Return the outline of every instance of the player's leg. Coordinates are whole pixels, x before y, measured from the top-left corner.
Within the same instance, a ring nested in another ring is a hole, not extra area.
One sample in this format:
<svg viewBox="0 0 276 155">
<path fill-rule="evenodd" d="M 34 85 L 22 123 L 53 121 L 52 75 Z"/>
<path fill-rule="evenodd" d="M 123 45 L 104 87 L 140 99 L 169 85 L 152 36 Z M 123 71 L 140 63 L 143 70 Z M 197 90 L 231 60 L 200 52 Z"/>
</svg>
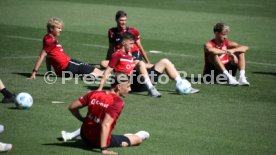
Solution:
<svg viewBox="0 0 276 155">
<path fill-rule="evenodd" d="M 147 67 L 146 69 L 146 64 L 142 61 L 140 61 L 136 66 L 137 70 L 138 69 L 144 80 L 145 85 L 146 85 L 150 96 L 157 97 L 161 97 L 161 93 L 159 93 L 155 87 L 153 85 L 148 74 Z"/>
<path fill-rule="evenodd" d="M 108 64 L 109 64 L 109 60 L 104 60 L 100 62 L 101 67 L 103 68 L 107 68 Z"/>
<path fill-rule="evenodd" d="M 236 54 L 238 58 L 238 65 L 240 72 L 240 76 L 238 81 L 239 83 L 239 85 L 249 86 L 250 84 L 247 80 L 245 74 L 246 62 L 245 57 L 245 53 L 238 53 Z"/>
<path fill-rule="evenodd" d="M 67 132 L 63 130 L 62 132 L 61 130 L 61 135 L 64 142 L 69 141 L 67 140 L 71 140 L 77 138 L 80 134 L 80 128 L 78 128 L 78 129 L 72 132 Z"/>
<path fill-rule="evenodd" d="M 239 84 L 237 80 L 228 72 L 224 65 L 219 58 L 218 55 L 209 55 L 208 60 L 211 64 L 212 64 L 227 77 L 230 85 L 237 85 Z"/>
<path fill-rule="evenodd" d="M 8 90 L 5 86 L 1 80 L 0 81 L 0 91 L 4 97 L 1 102 L 4 103 L 13 103 L 15 100 L 15 95 Z"/>
<path fill-rule="evenodd" d="M 181 78 L 180 75 L 176 69 L 173 63 L 169 60 L 165 58 L 166 59 L 161 59 L 160 61 L 155 64 L 154 69 L 155 72 L 161 73 L 165 72 L 170 78 L 171 79 L 175 81 L 176 83 L 176 87 L 182 87 L 182 85 L 186 82 L 190 83 L 187 80 Z M 196 93 L 200 91 L 197 89 L 195 89 L 191 87 L 191 89 L 186 93 Z M 184 81 L 182 80 L 185 80 L 185 82 Z"/>
<path fill-rule="evenodd" d="M 115 135 L 113 135 L 111 136 L 110 147 L 123 147 L 139 145 L 140 144 L 145 140 L 149 139 L 150 135 L 147 131 L 140 131 L 134 134 Z"/>
</svg>

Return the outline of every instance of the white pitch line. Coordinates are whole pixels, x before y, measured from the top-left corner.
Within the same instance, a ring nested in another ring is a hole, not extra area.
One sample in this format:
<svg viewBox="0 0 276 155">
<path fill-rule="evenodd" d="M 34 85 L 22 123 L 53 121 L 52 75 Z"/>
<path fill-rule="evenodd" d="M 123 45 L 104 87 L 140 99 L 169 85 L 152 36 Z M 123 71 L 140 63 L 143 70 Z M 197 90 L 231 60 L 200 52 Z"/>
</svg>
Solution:
<svg viewBox="0 0 276 155">
<path fill-rule="evenodd" d="M 148 52 L 156 54 L 168 55 L 175 56 L 187 57 L 190 57 L 197 58 L 197 56 L 191 55 L 182 54 L 172 53 L 163 52 L 161 51 L 151 50 Z"/>
<path fill-rule="evenodd" d="M 1 57 L 1 59 L 31 59 L 38 58 L 38 56 L 11 56 L 7 57 Z"/>
<path fill-rule="evenodd" d="M 42 39 L 36 38 L 26 37 L 22 36 L 8 35 L 5 37 L 11 38 L 20 39 L 27 40 L 38 41 L 42 41 Z"/>
<path fill-rule="evenodd" d="M 247 63 L 252 64 L 260 65 L 269 66 L 276 66 L 276 64 L 264 63 L 260 62 L 248 61 L 247 62 Z"/>
<path fill-rule="evenodd" d="M 64 103 L 66 102 L 60 101 L 52 101 L 53 104 L 59 104 Z"/>
<path fill-rule="evenodd" d="M 172 53 L 166 53 L 161 51 L 153 50 L 152 50 L 148 52 L 150 52 L 150 53 L 166 55 L 177 56 L 186 57 L 190 57 L 197 58 L 197 56 L 191 55 L 182 54 Z M 36 38 L 27 37 L 21 36 L 12 35 L 8 35 L 5 37 L 11 38 L 27 40 L 38 41 L 42 41 L 42 39 Z M 274 66 L 272 67 L 276 66 L 276 64 L 265 63 L 261 62 L 247 61 L 247 63 L 252 64 L 267 66 Z M 30 58 L 37 58 L 37 56 L 22 56 L 18 57 L 14 56 L 16 57 L 2 57 L 2 59 L 13 59 Z M 80 45 L 87 46 L 100 48 L 104 48 L 107 49 L 108 47 L 103 45 L 93 44 L 82 44 Z"/>
<path fill-rule="evenodd" d="M 108 47 L 103 45 L 91 44 L 80 44 L 84 46 L 95 47 L 107 49 Z"/>
<path fill-rule="evenodd" d="M 171 53 L 167 53 L 160 51 L 154 50 L 152 50 L 148 52 L 156 54 L 168 55 L 177 56 L 192 57 L 197 58 L 197 56 L 189 55 L 181 54 Z M 266 63 L 261 62 L 247 61 L 248 64 L 253 64 L 267 66 L 276 66 L 276 64 Z"/>
</svg>

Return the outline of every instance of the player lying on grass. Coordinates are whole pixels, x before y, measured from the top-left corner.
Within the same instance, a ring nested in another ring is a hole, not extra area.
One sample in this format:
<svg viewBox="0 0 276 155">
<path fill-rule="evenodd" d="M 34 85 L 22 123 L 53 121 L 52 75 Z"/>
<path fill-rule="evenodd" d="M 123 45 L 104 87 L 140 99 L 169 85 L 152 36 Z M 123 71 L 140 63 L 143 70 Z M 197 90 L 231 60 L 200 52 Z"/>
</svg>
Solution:
<svg viewBox="0 0 276 155">
<path fill-rule="evenodd" d="M 74 116 L 83 123 L 80 130 L 82 140 L 86 142 L 90 146 L 93 148 L 100 148 L 103 154 L 118 154 L 115 152 L 108 149 L 111 147 L 124 147 L 142 144 L 141 143 L 145 140 L 149 138 L 149 133 L 145 131 L 140 131 L 135 134 L 113 135 L 112 132 L 121 113 L 124 107 L 124 103 L 121 97 L 126 97 L 131 89 L 128 75 L 124 74 L 116 74 L 115 81 L 110 89 L 106 91 L 92 91 L 86 94 L 74 102 L 69 106 L 69 109 Z M 80 114 L 80 109 L 86 107 L 87 107 L 88 111 L 85 117 Z M 66 133 L 62 132 L 63 139 L 66 140 L 68 135 Z"/>
<path fill-rule="evenodd" d="M 136 28 L 127 26 L 127 13 L 121 10 L 120 10 L 116 12 L 115 19 L 117 26 L 115 27 L 113 27 L 108 30 L 108 34 L 109 46 L 106 57 L 106 60 L 101 61 L 101 65 L 104 69 L 105 68 L 107 67 L 112 54 L 119 49 L 122 48 L 122 43 L 121 45 L 122 39 L 122 35 L 124 32 L 128 32 L 132 33 L 135 37 L 135 45 L 134 43 L 132 50 L 131 48 L 131 52 L 133 56 L 134 61 L 138 60 L 139 62 L 143 57 L 146 63 L 146 64 L 150 64 L 150 62 L 146 53 L 146 52 L 143 47 L 140 38 L 140 34 L 138 30 Z"/>
<path fill-rule="evenodd" d="M 8 90 L 5 86 L 1 80 L 0 78 L 0 91 L 4 97 L 1 102 L 4 103 L 14 103 L 15 99 L 15 95 Z"/>
<path fill-rule="evenodd" d="M 12 148 L 12 144 L 8 144 L 6 143 L 0 142 L 0 152 L 6 152 L 11 150 Z M 1 134 L 4 130 L 4 126 L 0 124 L 0 132 Z"/>
<path fill-rule="evenodd" d="M 228 26 L 223 23 L 217 23 L 214 27 L 213 29 L 215 36 L 213 39 L 205 43 L 204 48 L 205 56 L 205 60 L 204 75 L 210 75 L 212 70 L 214 73 L 216 79 L 217 75 L 222 73 L 227 77 L 229 85 L 244 85 L 248 86 L 250 85 L 245 76 L 245 69 L 246 65 L 245 54 L 248 50 L 249 48 L 246 46 L 241 45 L 235 42 L 233 42 L 229 40 L 227 40 L 227 36 L 230 29 L 229 26 Z M 237 68 L 238 68 L 240 72 L 240 76 L 238 82 L 234 77 L 236 73 Z M 231 70 L 232 74 L 229 73 Z"/>
<path fill-rule="evenodd" d="M 42 50 L 32 72 L 30 79 L 34 79 L 36 78 L 36 74 L 43 61 L 45 57 L 47 57 L 47 61 L 54 69 L 57 75 L 62 75 L 62 71 L 68 71 L 72 73 L 73 75 L 80 74 L 80 75 L 85 74 L 92 74 L 95 76 L 101 76 L 103 72 L 100 70 L 90 65 L 77 60 L 72 59 L 68 56 L 65 53 L 61 45 L 56 39 L 55 37 L 60 35 L 62 31 L 63 26 L 63 22 L 61 19 L 57 18 L 52 18 L 48 21 L 47 26 L 47 28 L 48 34 L 45 35 L 43 39 L 43 45 Z M 46 67 L 49 69 L 49 66 Z"/>
</svg>

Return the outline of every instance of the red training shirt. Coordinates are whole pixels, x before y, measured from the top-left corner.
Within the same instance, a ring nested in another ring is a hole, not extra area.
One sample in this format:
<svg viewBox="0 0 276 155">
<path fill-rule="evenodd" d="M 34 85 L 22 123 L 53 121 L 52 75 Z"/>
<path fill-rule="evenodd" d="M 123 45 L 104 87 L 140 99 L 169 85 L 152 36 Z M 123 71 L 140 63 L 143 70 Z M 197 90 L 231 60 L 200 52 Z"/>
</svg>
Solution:
<svg viewBox="0 0 276 155">
<path fill-rule="evenodd" d="M 121 50 L 118 50 L 114 53 L 113 53 L 109 62 L 108 66 L 114 69 L 115 72 L 119 72 L 126 73 L 130 75 L 133 70 L 135 66 L 135 63 L 133 59 L 131 54 L 128 54 Z"/>
<path fill-rule="evenodd" d="M 107 94 L 106 91 L 91 91 L 79 99 L 82 105 L 88 106 L 88 111 L 84 121 L 81 128 L 82 135 L 95 147 L 100 147 L 101 141 L 100 137 L 101 131 L 101 124 L 104 118 L 106 113 L 110 115 L 114 120 L 114 121 L 111 126 L 106 146 L 109 146 L 111 138 L 111 134 L 116 124 L 117 119 L 119 118 L 120 114 L 124 107 L 124 103 L 120 97 L 115 94 Z"/>
<path fill-rule="evenodd" d="M 65 54 L 62 47 L 58 41 L 55 38 L 52 34 L 48 34 L 44 36 L 43 41 L 43 50 L 45 50 L 47 54 L 48 54 L 50 59 L 50 63 L 53 67 L 54 68 L 57 75 L 61 75 L 62 71 L 65 70 L 68 64 L 71 59 L 70 57 Z"/>
</svg>

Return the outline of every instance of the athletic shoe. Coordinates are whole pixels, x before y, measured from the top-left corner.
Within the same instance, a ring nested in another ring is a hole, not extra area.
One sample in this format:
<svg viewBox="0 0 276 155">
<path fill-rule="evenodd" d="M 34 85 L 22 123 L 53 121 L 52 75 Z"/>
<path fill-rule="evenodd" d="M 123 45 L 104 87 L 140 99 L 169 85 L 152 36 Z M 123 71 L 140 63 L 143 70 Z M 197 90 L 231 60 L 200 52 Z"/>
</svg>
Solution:
<svg viewBox="0 0 276 155">
<path fill-rule="evenodd" d="M 251 84 L 247 81 L 246 77 L 240 77 L 238 81 L 240 86 L 248 86 Z"/>
<path fill-rule="evenodd" d="M 239 83 L 235 78 L 229 78 L 228 80 L 228 84 L 231 85 L 235 86 L 240 84 Z"/>
<path fill-rule="evenodd" d="M 0 132 L 1 134 L 4 130 L 4 126 L 0 124 Z"/>
<path fill-rule="evenodd" d="M 64 142 L 71 140 L 72 140 L 72 138 L 69 133 L 68 133 L 65 131 L 61 131 L 61 135 Z"/>
<path fill-rule="evenodd" d="M 4 97 L 2 100 L 2 103 L 14 103 L 15 101 L 15 97 L 17 96 L 13 95 L 9 98 L 8 97 Z"/>
<path fill-rule="evenodd" d="M 0 142 L 0 152 L 6 152 L 11 150 L 12 148 L 12 144 L 8 144 Z"/>
<path fill-rule="evenodd" d="M 154 97 L 161 97 L 161 92 L 160 94 L 154 86 L 148 90 L 148 95 Z"/>
<path fill-rule="evenodd" d="M 140 131 L 134 134 L 138 136 L 139 137 L 143 139 L 141 140 L 145 140 L 149 139 L 150 135 L 147 131 Z"/>
<path fill-rule="evenodd" d="M 197 93 L 201 90 L 197 89 L 191 87 L 191 90 L 186 94 L 192 94 Z"/>
</svg>

